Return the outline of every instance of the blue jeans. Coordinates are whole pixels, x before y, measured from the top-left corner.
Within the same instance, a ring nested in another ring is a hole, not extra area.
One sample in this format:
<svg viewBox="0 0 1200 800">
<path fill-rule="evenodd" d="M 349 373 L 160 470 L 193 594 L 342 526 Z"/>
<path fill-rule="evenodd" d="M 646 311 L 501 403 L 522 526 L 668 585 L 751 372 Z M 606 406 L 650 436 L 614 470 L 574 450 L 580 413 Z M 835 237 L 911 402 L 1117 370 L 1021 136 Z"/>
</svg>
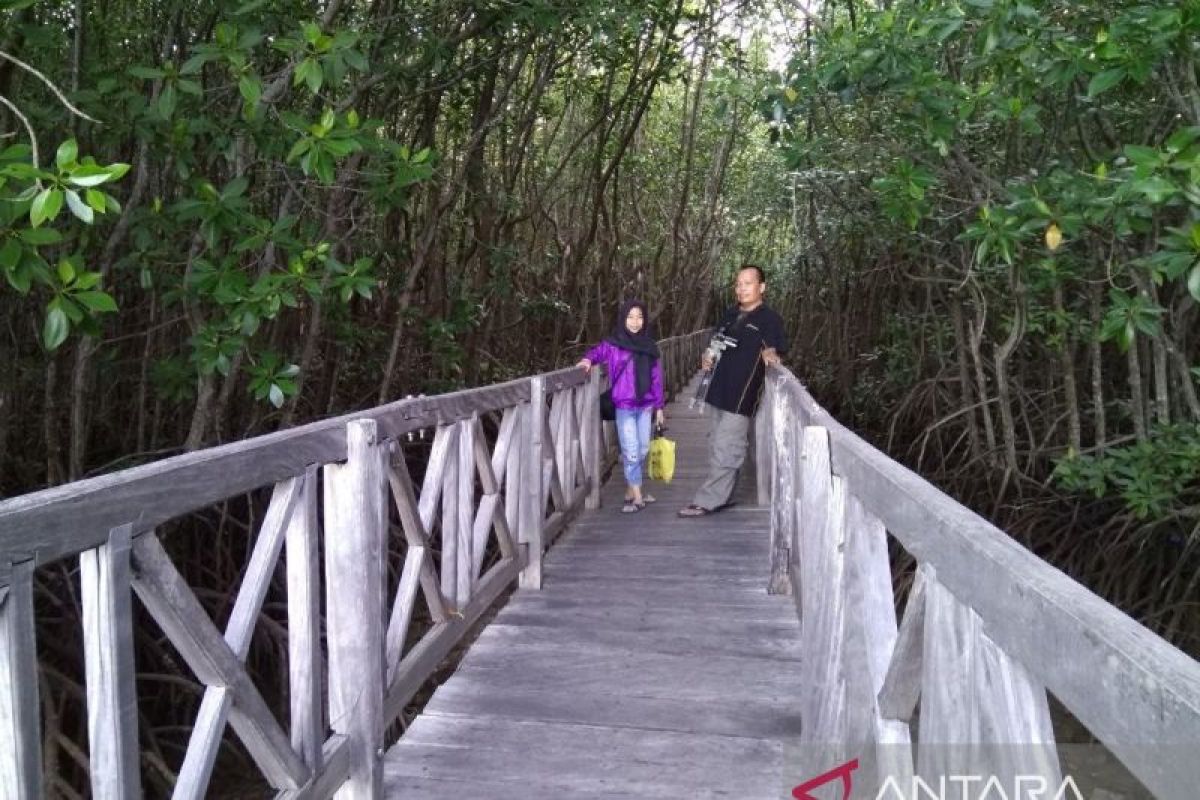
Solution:
<svg viewBox="0 0 1200 800">
<path fill-rule="evenodd" d="M 643 464 L 649 451 L 651 427 L 651 408 L 623 409 L 617 408 L 615 421 L 621 453 L 621 458 L 625 480 L 631 486 L 639 487 L 642 483 Z"/>
</svg>

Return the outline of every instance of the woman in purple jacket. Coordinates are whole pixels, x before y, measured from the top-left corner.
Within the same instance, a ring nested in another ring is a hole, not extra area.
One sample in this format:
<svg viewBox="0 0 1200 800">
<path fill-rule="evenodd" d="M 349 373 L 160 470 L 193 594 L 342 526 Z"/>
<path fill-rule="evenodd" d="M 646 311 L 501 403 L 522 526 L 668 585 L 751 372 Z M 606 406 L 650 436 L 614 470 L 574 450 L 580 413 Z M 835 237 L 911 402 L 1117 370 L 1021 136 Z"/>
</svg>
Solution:
<svg viewBox="0 0 1200 800">
<path fill-rule="evenodd" d="M 655 412 L 657 423 L 661 426 L 664 421 L 664 395 L 660 355 L 656 342 L 647 332 L 645 305 L 639 301 L 628 301 L 622 305 L 612 334 L 590 349 L 578 365 L 588 373 L 595 364 L 604 364 L 612 385 L 612 395 L 616 412 L 616 424 L 622 457 L 623 472 L 627 485 L 622 513 L 635 513 L 656 500 L 651 494 L 642 492 L 643 464 L 649 450 L 651 430 L 651 410 Z"/>
</svg>

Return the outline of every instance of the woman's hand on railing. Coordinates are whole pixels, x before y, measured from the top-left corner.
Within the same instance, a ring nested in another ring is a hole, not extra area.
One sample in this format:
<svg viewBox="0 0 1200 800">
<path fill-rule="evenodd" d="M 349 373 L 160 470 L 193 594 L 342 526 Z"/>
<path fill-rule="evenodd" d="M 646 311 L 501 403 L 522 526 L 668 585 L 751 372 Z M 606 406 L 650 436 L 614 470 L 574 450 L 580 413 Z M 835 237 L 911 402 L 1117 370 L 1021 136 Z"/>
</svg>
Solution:
<svg viewBox="0 0 1200 800">
<path fill-rule="evenodd" d="M 589 374 L 593 366 L 593 362 L 586 358 L 583 358 L 578 362 L 576 366 L 582 369 L 585 374 Z"/>
</svg>

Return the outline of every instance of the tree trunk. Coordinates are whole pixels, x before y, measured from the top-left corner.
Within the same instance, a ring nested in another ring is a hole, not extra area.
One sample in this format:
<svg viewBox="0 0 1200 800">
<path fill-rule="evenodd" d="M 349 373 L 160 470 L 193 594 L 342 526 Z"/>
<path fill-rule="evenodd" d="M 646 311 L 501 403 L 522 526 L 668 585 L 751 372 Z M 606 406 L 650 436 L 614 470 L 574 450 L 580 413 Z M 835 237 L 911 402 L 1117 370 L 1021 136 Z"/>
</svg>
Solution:
<svg viewBox="0 0 1200 800">
<path fill-rule="evenodd" d="M 967 424 L 971 456 L 976 459 L 982 455 L 983 449 L 977 414 L 974 408 L 976 402 L 970 379 L 969 352 L 970 348 L 965 329 L 962 305 L 958 298 L 951 296 L 948 300 L 950 307 L 956 345 L 955 349 L 957 361 L 961 403 L 964 409 L 968 409 Z"/>
<path fill-rule="evenodd" d="M 1082 448 L 1081 418 L 1074 362 L 1075 350 L 1075 339 L 1068 331 L 1064 331 L 1060 352 L 1063 374 L 1064 392 L 1068 418 L 1068 446 L 1070 455 L 1078 454 Z M 1066 314 L 1062 287 L 1061 283 L 1056 282 L 1053 291 L 1053 297 L 1056 310 L 1064 320 Z"/>
<path fill-rule="evenodd" d="M 1015 427 L 1011 403 L 1011 395 L 1007 371 L 1008 363 L 1024 335 L 1026 316 L 1024 289 L 1019 273 L 1019 267 L 1012 265 L 1009 269 L 1009 279 L 1014 301 L 1014 314 L 1012 327 L 1004 343 L 996 350 L 995 363 L 997 390 L 1002 429 L 1006 465 L 1012 476 L 1021 475 L 1017 460 Z"/>
<path fill-rule="evenodd" d="M 1102 284 L 1094 283 L 1089 286 L 1089 304 L 1091 327 L 1089 339 L 1089 348 L 1091 369 L 1092 408 L 1094 432 L 1093 448 L 1099 454 L 1103 454 L 1106 444 L 1106 418 L 1102 362 L 1102 350 L 1099 334 L 1103 320 L 1102 305 Z"/>
<path fill-rule="evenodd" d="M 1135 337 L 1127 349 L 1127 359 L 1130 405 L 1130 409 L 1136 438 L 1139 442 L 1147 440 L 1147 432 L 1143 386 L 1139 353 L 1140 347 L 1139 337 Z"/>
</svg>

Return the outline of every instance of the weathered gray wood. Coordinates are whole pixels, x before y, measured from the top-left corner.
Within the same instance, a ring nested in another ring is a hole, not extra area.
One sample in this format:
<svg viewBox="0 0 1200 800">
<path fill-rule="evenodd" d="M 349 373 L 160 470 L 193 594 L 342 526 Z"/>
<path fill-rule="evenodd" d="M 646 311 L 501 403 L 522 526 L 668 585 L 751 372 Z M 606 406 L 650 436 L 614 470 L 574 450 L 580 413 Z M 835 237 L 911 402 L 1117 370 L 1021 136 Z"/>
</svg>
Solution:
<svg viewBox="0 0 1200 800">
<path fill-rule="evenodd" d="M 418 505 L 406 465 L 401 459 L 389 467 L 389 483 L 409 549 L 418 549 L 422 553 L 420 575 L 421 588 L 433 621 L 437 622 L 444 621 L 448 614 L 441 592 L 438 576 L 429 551 L 428 531 L 433 519 L 436 506 Z M 432 494 L 436 491 L 427 487 Z"/>
<path fill-rule="evenodd" d="M 548 424 L 547 429 L 549 448 L 555 467 L 555 472 L 559 477 L 560 487 L 564 495 L 569 491 L 568 477 L 569 441 L 567 408 L 572 401 L 569 391 L 554 395 L 550 400 Z"/>
<path fill-rule="evenodd" d="M 459 610 L 470 598 L 458 596 L 458 579 L 457 575 L 459 540 L 458 528 L 459 524 L 459 494 L 458 490 L 459 476 L 458 444 L 461 433 L 461 427 L 456 423 L 453 429 L 454 446 L 449 456 L 442 474 L 441 481 L 440 550 L 441 555 L 440 572 L 441 593 L 449 610 Z"/>
<path fill-rule="evenodd" d="M 528 405 L 521 405 L 508 410 L 506 414 L 506 420 L 512 419 L 512 439 L 508 446 L 504 476 L 505 491 L 504 496 L 504 510 L 506 522 L 516 544 L 520 543 L 520 532 L 523 521 L 520 509 L 523 498 L 521 489 L 523 456 L 525 445 L 525 416 L 528 410 Z"/>
<path fill-rule="evenodd" d="M 926 606 L 923 665 L 917 772 L 935 785 L 940 776 L 989 774 L 991 765 L 981 761 L 980 696 L 976 689 L 976 669 L 979 617 L 971 609 L 958 601 L 934 576 L 925 582 Z"/>
<path fill-rule="evenodd" d="M 770 594 L 791 594 L 790 567 L 792 560 L 792 546 L 796 535 L 795 512 L 797 476 L 800 465 L 798 449 L 798 431 L 789 422 L 787 394 L 774 389 L 775 380 L 770 380 L 758 423 L 760 433 L 756 467 L 760 504 L 765 504 L 762 499 L 764 494 L 778 501 L 771 504 L 770 557 L 767 589 Z M 769 490 L 764 490 L 764 483 L 769 480 L 775 481 Z M 771 425 L 769 419 L 778 419 L 781 424 Z"/>
<path fill-rule="evenodd" d="M 458 425 L 438 427 L 426 467 L 419 499 L 418 511 L 425 533 L 431 532 L 439 500 L 443 491 L 446 470 L 456 457 Z"/>
<path fill-rule="evenodd" d="M 383 741 L 384 632 L 383 627 L 383 544 L 386 527 L 385 452 L 377 438 L 377 425 L 368 419 L 347 425 L 347 464 L 325 467 L 325 536 L 327 635 L 329 646 L 329 717 L 331 729 L 349 740 L 351 777 L 335 795 L 341 800 L 375 800 L 382 796 L 382 775 L 379 751 Z"/>
<path fill-rule="evenodd" d="M 561 510 L 567 505 L 567 497 L 558 468 L 558 462 L 555 452 L 555 437 L 549 420 L 544 414 L 542 419 L 543 437 L 542 482 L 544 492 L 551 502 L 551 508 Z"/>
<path fill-rule="evenodd" d="M 898 635 L 886 534 L 879 520 L 865 511 L 856 497 L 847 498 L 847 598 L 844 630 L 843 670 L 847 696 L 847 727 L 845 737 L 852 752 L 863 752 L 859 781 L 876 790 L 890 777 L 894 780 L 908 779 L 912 773 L 911 735 L 906 724 L 884 718 L 880 711 L 878 697 L 886 678 Z"/>
<path fill-rule="evenodd" d="M 518 440 L 517 436 L 519 417 L 519 405 L 504 410 L 495 445 L 490 458 L 492 473 L 498 483 L 503 484 L 505 480 L 510 459 L 509 452 L 514 443 Z M 477 427 L 477 439 L 486 442 L 486 438 L 481 435 L 482 426 Z"/>
<path fill-rule="evenodd" d="M 478 419 L 460 421 L 457 473 L 457 494 L 455 505 L 457 520 L 455 531 L 457 536 L 455 573 L 456 583 L 456 608 L 460 608 L 469 602 L 477 576 L 473 569 L 475 559 L 473 554 L 474 540 L 473 520 L 475 507 L 475 458 L 474 437 Z"/>
<path fill-rule="evenodd" d="M 482 577 L 471 601 L 457 614 L 431 628 L 402 660 L 389 682 L 383 706 L 386 720 L 395 720 L 412 697 L 480 615 L 485 611 L 519 574 L 523 565 L 519 562 L 501 560 Z"/>
<path fill-rule="evenodd" d="M 980 736 L 985 744 L 991 744 L 988 760 L 995 775 L 1010 786 L 1020 776 L 1038 776 L 1050 787 L 1060 787 L 1062 779 L 1055 738 L 1045 691 L 1034 682 L 1026 670 L 1001 650 L 981 629 L 977 629 L 976 687 L 980 695 Z"/>
<path fill-rule="evenodd" d="M 843 480 L 833 476 L 830 481 L 824 521 L 815 520 L 805 528 L 806 538 L 800 542 L 800 561 L 802 573 L 803 609 L 801 628 L 803 645 L 809 656 L 804 663 L 807 699 L 803 706 L 805 741 L 828 748 L 837 746 L 836 759 L 851 757 L 843 749 L 846 745 L 846 688 L 843 656 L 846 596 L 845 532 L 846 514 L 846 488 Z M 822 462 L 814 454 L 825 431 L 818 428 L 806 430 L 805 453 L 805 479 L 806 487 L 821 479 L 810 475 L 811 465 Z"/>
<path fill-rule="evenodd" d="M 351 419 L 372 419 L 377 421 L 381 439 L 468 418 L 475 414 L 506 408 L 529 399 L 529 379 L 426 398 L 408 399 L 356 413 L 189 454 L 0 502 L 0 561 L 18 561 L 33 557 L 41 565 L 104 543 L 111 528 L 129 522 L 129 509 L 137 509 L 138 519 L 133 521 L 135 534 L 151 529 L 164 521 L 207 506 L 222 499 L 302 473 L 308 464 L 338 461 L 346 457 L 344 427 Z M 557 389 L 578 385 L 586 379 L 578 369 L 569 368 L 542 376 L 544 386 L 550 380 Z"/>
<path fill-rule="evenodd" d="M 228 709 L 229 721 L 268 781 L 276 788 L 296 788 L 308 779 L 308 769 L 291 748 L 290 743 L 263 698 L 247 675 L 237 656 L 216 628 L 170 560 L 157 537 L 153 533 L 140 535 L 133 543 L 133 587 L 144 605 L 200 681 L 209 686 L 229 687 L 235 703 Z"/>
<path fill-rule="evenodd" d="M 222 737 L 232 709 L 234 697 L 228 686 L 207 686 L 193 725 L 184 761 L 177 778 L 172 794 L 172 800 L 200 800 L 207 796 L 212 769 L 217 757 Z"/>
<path fill-rule="evenodd" d="M 543 378 L 537 376 L 530 380 L 530 404 L 523 417 L 522 479 L 520 488 L 522 495 L 520 511 L 521 517 L 519 540 L 528 546 L 526 555 L 527 563 L 520 576 L 520 586 L 527 588 L 541 588 L 542 579 L 543 537 L 543 522 L 545 510 L 545 485 L 543 481 L 543 473 L 545 402 L 546 398 Z"/>
<path fill-rule="evenodd" d="M 590 510 L 600 508 L 601 443 L 599 401 L 601 375 L 598 370 L 592 370 L 586 388 L 581 416 L 583 428 L 582 435 L 584 472 L 588 481 L 589 489 L 585 507 Z"/>
<path fill-rule="evenodd" d="M 420 587 L 420 575 L 428 553 L 424 547 L 414 547 L 410 546 L 407 551 L 397 591 L 397 595 L 386 633 L 386 650 L 385 663 L 387 667 L 387 677 L 389 681 L 399 666 L 415 606 L 417 592 Z"/>
<path fill-rule="evenodd" d="M 42 796 L 42 777 L 38 674 L 33 606 L 33 580 L 34 562 L 30 560 L 4 565 L 8 580 L 8 591 L 0 603 L 0 787 L 3 797 L 15 800 L 39 800 Z"/>
<path fill-rule="evenodd" d="M 323 743 L 325 728 L 323 708 L 324 664 L 321 645 L 320 618 L 320 589 L 317 510 L 319 469 L 313 464 L 306 471 L 297 505 L 290 517 L 286 534 L 286 543 L 289 694 L 292 746 L 316 776 L 322 771 Z"/>
<path fill-rule="evenodd" d="M 1018 660 L 1127 766 L 1150 791 L 1162 797 L 1189 796 L 1200 779 L 1200 762 L 1160 756 L 1167 749 L 1200 741 L 1200 670 L 1195 661 L 1021 546 L 1010 537 L 846 430 L 816 404 L 799 383 L 789 378 L 787 389 L 797 395 L 803 409 L 831 431 L 834 469 L 851 483 L 866 508 L 878 517 L 911 554 L 937 568 L 939 581 L 958 596 L 966 597 L 985 622 L 988 635 L 1007 653 Z M 1150 740 L 1161 745 L 1155 750 L 1141 745 Z"/>
<path fill-rule="evenodd" d="M 666 731 L 594 727 L 521 720 L 487 720 L 431 715 L 420 717 L 401 740 L 388 764 L 389 781 L 395 776 L 451 775 L 503 785 L 513 783 L 557 786 L 561 797 L 588 796 L 595 791 L 617 791 L 644 797 L 734 797 L 746 800 L 778 800 L 787 772 L 782 743 L 769 740 Z"/>
<path fill-rule="evenodd" d="M 501 478 L 494 473 L 494 461 L 488 459 L 485 436 L 481 424 L 477 421 L 475 427 L 474 443 L 477 472 L 483 494 L 476 520 L 476 534 L 474 544 L 474 562 L 472 574 L 478 578 L 480 574 L 487 538 L 492 528 L 496 531 L 497 542 L 502 558 L 515 558 L 517 554 L 511 528 L 503 511 L 499 506 Z M 481 520 L 483 525 L 480 530 Z"/>
<path fill-rule="evenodd" d="M 779 414 L 776 410 L 780 394 L 775 387 L 777 380 L 772 373 L 766 381 L 759 409 L 754 418 L 755 445 L 755 467 L 757 499 L 759 505 L 768 506 L 771 502 L 771 493 L 774 486 L 774 472 L 777 453 L 774 446 L 775 432 L 771 421 Z M 773 562 L 771 576 L 771 587 L 776 585 L 776 573 Z M 779 419 L 787 421 L 787 417 L 779 415 Z M 787 559 L 783 561 L 785 572 Z M 772 588 L 772 593 L 779 593 Z"/>
<path fill-rule="evenodd" d="M 132 526 L 124 525 L 111 531 L 108 543 L 80 554 L 80 585 L 84 638 L 90 768 L 92 796 L 98 800 L 114 800 L 140 797 L 139 746 L 129 557 Z"/>
<path fill-rule="evenodd" d="M 332 797 L 350 776 L 349 743 L 346 737 L 335 734 L 323 743 L 322 751 L 319 757 L 322 767 L 305 786 L 297 790 L 291 790 L 278 793 L 275 800 L 326 800 Z"/>
<path fill-rule="evenodd" d="M 284 535 L 298 498 L 303 478 L 292 478 L 277 484 L 249 561 L 242 587 L 237 596 L 226 630 L 224 638 L 240 661 L 244 661 L 250 645 L 255 622 L 261 609 L 284 539 Z M 233 699 L 225 687 L 209 685 L 206 689 L 176 784 L 174 796 L 177 800 L 205 797 Z"/>
<path fill-rule="evenodd" d="M 500 674 L 475 673 L 442 685 L 422 713 L 451 714 L 479 719 L 496 718 L 533 720 L 636 729 L 643 728 L 742 737 L 796 741 L 800 727 L 799 715 L 784 704 L 747 693 L 738 693 L 733 696 L 714 696 L 704 701 L 701 714 L 694 700 L 669 697 L 638 697 L 606 689 L 565 693 L 531 688 L 513 689 Z"/>
<path fill-rule="evenodd" d="M 926 597 L 925 582 L 933 579 L 933 569 L 927 565 L 921 565 L 918 569 L 911 589 L 883 684 L 878 694 L 880 714 L 885 718 L 910 722 L 920 697 L 925 633 Z"/>
</svg>

